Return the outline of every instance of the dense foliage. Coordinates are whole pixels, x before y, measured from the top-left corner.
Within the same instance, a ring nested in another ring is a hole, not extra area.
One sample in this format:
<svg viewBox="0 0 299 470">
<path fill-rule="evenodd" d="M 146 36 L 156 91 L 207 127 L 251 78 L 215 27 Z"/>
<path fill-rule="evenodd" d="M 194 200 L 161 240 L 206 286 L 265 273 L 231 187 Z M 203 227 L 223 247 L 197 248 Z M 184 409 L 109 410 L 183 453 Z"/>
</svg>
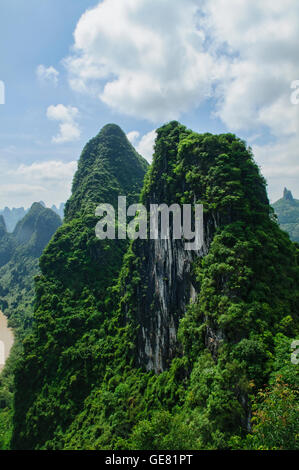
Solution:
<svg viewBox="0 0 299 470">
<path fill-rule="evenodd" d="M 8 233 L 12 233 L 19 221 L 21 221 L 29 211 L 31 209 L 24 209 L 24 207 L 16 208 L 12 208 L 4 207 L 6 208 L 0 211 L 0 220 L 3 216 Z M 65 204 L 61 203 L 57 208 L 56 205 L 52 205 L 51 209 L 62 219 L 64 218 L 64 208 Z M 39 204 L 46 208 L 45 202 L 41 201 L 40 200 Z"/>
<path fill-rule="evenodd" d="M 36 305 L 34 331 L 24 344 L 26 354 L 17 376 L 17 384 L 14 445 L 28 448 L 39 447 L 41 441 L 44 445 L 55 433 L 65 429 L 80 411 L 83 402 L 103 373 L 107 364 L 106 356 L 113 353 L 104 326 L 108 321 L 106 315 L 107 289 L 119 275 L 123 257 L 128 245 L 127 240 L 99 240 L 94 236 L 97 219 L 94 215 L 98 203 L 110 203 L 116 208 L 118 196 L 127 196 L 128 204 L 137 201 L 142 187 L 143 179 L 148 165 L 144 159 L 138 155 L 119 127 L 114 125 L 107 125 L 83 150 L 73 184 L 73 193 L 65 208 L 65 223 L 56 233 L 40 260 L 42 274 L 36 281 Z"/>
<path fill-rule="evenodd" d="M 24 352 L 16 373 L 16 387 L 12 447 L 18 449 L 163 449 L 298 448 L 298 415 L 295 408 L 298 391 L 298 367 L 290 362 L 290 344 L 298 332 L 299 272 L 297 247 L 278 226 L 268 202 L 265 182 L 245 143 L 232 134 L 197 134 L 173 121 L 158 130 L 153 164 L 147 174 L 141 196 L 142 202 L 191 203 L 195 201 L 204 204 L 207 253 L 193 261 L 193 272 L 197 293 L 196 301 L 191 303 L 180 322 L 178 337 L 180 344 L 177 355 L 163 373 L 146 372 L 138 362 L 137 336 L 139 327 L 136 306 L 147 289 L 148 273 L 144 273 L 144 241 L 137 240 L 128 247 L 126 241 L 96 240 L 94 232 L 95 223 L 94 210 L 99 201 L 116 204 L 117 195 L 127 195 L 132 202 L 140 191 L 146 164 L 135 152 L 118 126 L 108 125 L 84 149 L 73 184 L 73 194 L 66 206 L 66 220 L 42 255 L 40 263 L 42 273 L 36 284 L 36 306 L 33 332 L 24 342 Z"/>
<path fill-rule="evenodd" d="M 15 342 L 5 368 L 0 377 L 0 448 L 7 448 L 10 437 L 12 406 L 14 387 L 13 383 L 14 369 L 22 350 L 22 341 L 29 332 L 32 324 L 34 296 L 34 278 L 39 272 L 38 258 L 56 230 L 61 224 L 60 218 L 52 211 L 43 207 L 38 203 L 34 203 L 23 219 L 19 221 L 13 233 L 7 233 L 4 222 L 0 220 L 0 308 L 8 318 L 10 327 L 14 329 Z"/>
</svg>

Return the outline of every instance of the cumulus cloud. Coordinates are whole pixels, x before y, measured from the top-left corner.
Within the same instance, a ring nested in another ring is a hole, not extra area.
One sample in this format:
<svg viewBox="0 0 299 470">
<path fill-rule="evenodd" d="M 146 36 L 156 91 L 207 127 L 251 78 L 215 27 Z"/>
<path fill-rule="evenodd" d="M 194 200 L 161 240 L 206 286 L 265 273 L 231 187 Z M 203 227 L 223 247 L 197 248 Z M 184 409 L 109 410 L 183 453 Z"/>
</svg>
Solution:
<svg viewBox="0 0 299 470">
<path fill-rule="evenodd" d="M 71 86 L 77 90 L 91 92 L 98 95 L 103 102 L 120 112 L 134 116 L 147 118 L 153 121 L 161 121 L 178 117 L 192 106 L 198 106 L 211 92 L 211 82 L 220 72 L 220 62 L 216 68 L 212 57 L 205 49 L 205 36 L 203 31 L 197 28 L 198 18 L 196 14 L 198 1 L 194 0 L 168 0 L 148 2 L 148 0 L 104 0 L 95 7 L 87 11 L 79 20 L 74 35 L 74 54 L 66 59 L 65 63 L 69 71 Z"/>
<path fill-rule="evenodd" d="M 75 161 L 65 163 L 61 161 L 51 160 L 52 161 L 40 162 L 35 162 L 29 165 L 22 164 L 15 170 L 14 174 L 27 178 L 30 180 L 37 180 L 41 182 L 49 181 L 68 180 L 74 174 L 77 165 Z"/>
<path fill-rule="evenodd" d="M 134 144 L 138 141 L 140 134 L 138 131 L 132 131 L 127 134 L 127 136 L 128 140 L 133 144 L 131 145 L 136 145 Z"/>
<path fill-rule="evenodd" d="M 141 155 L 150 163 L 152 162 L 152 158 L 153 154 L 155 141 L 157 134 L 155 130 L 149 132 L 142 136 L 139 135 L 141 134 L 137 131 L 133 131 L 128 133 L 127 136 L 129 140 L 136 149 L 139 154 Z"/>
<path fill-rule="evenodd" d="M 80 19 L 74 33 L 74 54 L 65 60 L 70 76 L 71 86 L 78 90 L 97 94 L 103 102 L 120 112 L 158 122 L 179 117 L 182 113 L 197 107 L 209 96 L 216 100 L 217 114 L 230 129 L 236 130 L 245 129 L 250 131 L 259 126 L 267 126 L 274 135 L 291 134 L 298 130 L 298 108 L 290 106 L 290 84 L 298 77 L 297 42 L 299 23 L 299 4 L 297 0 L 287 0 L 283 2 L 252 0 L 154 0 L 150 2 L 146 0 L 104 0 L 95 7 L 85 12 Z"/>
<path fill-rule="evenodd" d="M 257 158 L 269 180 L 272 194 L 278 194 L 278 171 L 282 167 L 281 178 L 290 178 L 288 167 L 297 168 L 295 158 L 299 124 L 299 107 L 291 103 L 291 84 L 299 78 L 298 55 L 299 1 L 295 0 L 274 1 L 270 0 L 154 0 L 102 0 L 97 6 L 86 11 L 79 20 L 74 33 L 74 46 L 72 54 L 65 60 L 72 88 L 81 92 L 90 93 L 118 112 L 159 123 L 166 120 L 179 118 L 183 113 L 198 108 L 208 97 L 216 115 L 230 131 L 246 133 L 249 139 L 259 134 L 273 137 L 271 144 L 254 146 Z M 130 138 L 143 154 L 150 158 L 151 150 L 145 150 L 149 137 L 132 134 Z"/>
<path fill-rule="evenodd" d="M 154 149 L 155 140 L 157 135 L 155 130 L 152 131 L 146 134 L 141 138 L 136 147 L 136 150 L 146 159 L 151 163 Z"/>
<path fill-rule="evenodd" d="M 261 168 L 269 183 L 269 193 L 272 201 L 281 197 L 283 188 L 286 185 L 294 190 L 298 187 L 299 172 L 298 161 L 299 135 L 299 107 L 291 103 L 292 87 L 293 81 L 299 78 L 298 53 L 299 3 L 295 0 L 288 0 L 281 2 L 250 0 L 216 0 L 206 3 L 207 33 L 212 38 L 218 57 L 224 49 L 228 56 L 227 61 L 231 66 L 227 68 L 226 75 L 216 88 L 217 114 L 229 129 L 236 131 L 244 130 L 249 134 L 257 132 L 263 134 L 266 128 L 274 138 L 267 144 L 253 146 L 254 153 Z"/>
<path fill-rule="evenodd" d="M 44 82 L 51 82 L 57 85 L 59 77 L 59 73 L 53 66 L 47 67 L 43 65 L 39 65 L 36 70 L 36 72 L 38 79 Z"/>
<path fill-rule="evenodd" d="M 281 2 L 250 0 L 216 0 L 206 3 L 207 33 L 213 40 L 214 48 L 218 49 L 218 58 L 226 45 L 227 55 L 226 61 L 231 65 L 226 69 L 226 73 L 217 89 L 218 107 L 218 116 L 226 123 L 229 128 L 251 130 L 259 126 L 267 126 L 273 135 L 277 136 L 294 134 L 298 132 L 299 119 L 299 108 L 291 105 L 290 99 L 291 93 L 291 83 L 299 76 L 298 55 L 299 4 L 296 0 L 288 0 Z"/>
<path fill-rule="evenodd" d="M 7 205 L 8 201 L 10 205 L 28 207 L 35 201 L 45 200 L 48 205 L 58 204 L 67 200 L 71 192 L 71 187 L 72 179 L 77 167 L 76 161 L 66 162 L 58 160 L 49 160 L 51 161 L 35 162 L 27 165 L 21 164 L 12 170 L 11 167 L 4 167 L 2 174 L 3 182 L 0 187 L 0 201 L 4 201 L 2 205 Z"/>
<path fill-rule="evenodd" d="M 71 142 L 79 139 L 81 134 L 79 126 L 76 120 L 79 115 L 79 111 L 77 107 L 66 106 L 59 104 L 56 106 L 52 105 L 48 107 L 47 111 L 47 115 L 48 119 L 60 122 L 59 127 L 59 131 L 58 135 L 52 138 L 52 142 L 56 143 L 60 143 Z"/>
<path fill-rule="evenodd" d="M 282 197 L 282 191 L 285 186 L 292 190 L 295 197 L 298 196 L 299 164 L 298 156 L 299 140 L 299 134 L 290 138 L 283 138 L 277 141 L 264 145 L 253 145 L 252 147 L 256 158 L 259 163 L 262 172 L 270 184 L 269 191 L 269 195 L 272 202 L 273 202 Z"/>
</svg>

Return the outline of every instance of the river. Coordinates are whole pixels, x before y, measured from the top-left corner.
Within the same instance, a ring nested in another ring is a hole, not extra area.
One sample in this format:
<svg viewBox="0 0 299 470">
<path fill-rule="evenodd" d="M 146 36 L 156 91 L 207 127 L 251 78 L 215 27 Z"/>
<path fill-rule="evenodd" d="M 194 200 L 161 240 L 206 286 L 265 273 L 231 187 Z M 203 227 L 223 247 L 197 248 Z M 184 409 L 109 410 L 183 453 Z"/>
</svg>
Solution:
<svg viewBox="0 0 299 470">
<path fill-rule="evenodd" d="M 14 336 L 12 331 L 7 325 L 7 319 L 4 314 L 0 311 L 0 373 L 4 367 L 6 361 L 9 356 L 12 346 L 14 342 Z"/>
</svg>

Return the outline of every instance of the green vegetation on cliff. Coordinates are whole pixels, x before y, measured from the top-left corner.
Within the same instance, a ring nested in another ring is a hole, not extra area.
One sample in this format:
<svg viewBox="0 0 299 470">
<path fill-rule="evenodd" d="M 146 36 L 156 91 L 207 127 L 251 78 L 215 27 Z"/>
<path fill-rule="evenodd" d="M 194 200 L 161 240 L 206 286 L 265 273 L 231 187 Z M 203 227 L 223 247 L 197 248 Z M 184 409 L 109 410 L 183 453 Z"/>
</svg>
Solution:
<svg viewBox="0 0 299 470">
<path fill-rule="evenodd" d="M 74 179 L 72 196 L 66 205 L 64 223 L 58 231 L 40 259 L 41 274 L 36 282 L 36 298 L 35 321 L 33 333 L 25 342 L 25 354 L 17 375 L 17 382 L 14 446 L 28 448 L 43 447 L 55 435 L 68 427 L 82 408 L 85 399 L 101 378 L 109 361 L 107 355 L 113 356 L 114 338 L 110 339 L 106 327 L 113 329 L 113 322 L 106 314 L 107 290 L 118 276 L 128 244 L 126 240 L 98 240 L 95 236 L 95 227 L 98 220 L 94 215 L 97 204 L 110 203 L 116 206 L 118 196 L 126 196 L 129 204 L 138 201 L 148 163 L 138 155 L 118 126 L 110 124 L 104 127 L 98 135 L 87 144 L 82 153 Z"/>
<path fill-rule="evenodd" d="M 1 215 L 0 218 L 0 308 L 8 318 L 9 326 L 14 329 L 15 342 L 8 360 L 0 378 L 0 449 L 8 446 L 11 424 L 12 403 L 14 390 L 13 380 L 15 366 L 21 354 L 22 346 L 22 341 L 29 332 L 32 324 L 34 296 L 34 278 L 39 272 L 38 258 L 56 230 L 61 224 L 60 218 L 51 210 L 45 208 L 38 203 L 34 203 L 23 219 L 19 221 L 13 233 L 8 233 Z"/>
<path fill-rule="evenodd" d="M 34 203 L 29 211 L 22 220 L 18 222 L 17 226 L 12 234 L 5 234 L 0 240 L 0 248 L 7 256 L 5 260 L 2 258 L 0 273 L 0 308 L 9 319 L 9 324 L 15 330 L 19 329 L 21 335 L 32 321 L 34 293 L 34 277 L 39 271 L 38 260 L 42 252 L 61 223 L 61 219 L 51 210 L 45 208 L 38 203 Z"/>
<path fill-rule="evenodd" d="M 169 356 L 168 367 L 158 374 L 146 369 L 140 358 L 140 330 L 151 337 L 158 331 L 142 330 L 145 316 L 157 315 L 156 290 L 150 285 L 153 274 L 146 269 L 165 260 L 153 260 L 150 242 L 137 240 L 128 245 L 125 241 L 96 239 L 94 209 L 99 202 L 116 203 L 118 195 L 127 195 L 129 202 L 137 202 L 146 166 L 117 126 L 108 125 L 84 148 L 73 184 L 73 194 L 66 206 L 65 221 L 40 258 L 41 274 L 37 280 L 35 318 L 32 334 L 24 342 L 24 353 L 17 369 L 12 447 L 16 449 L 165 449 L 298 448 L 298 421 L 295 407 L 298 400 L 298 369 L 290 360 L 292 339 L 298 334 L 299 281 L 298 250 L 274 219 L 267 197 L 265 182 L 246 144 L 232 134 L 215 135 L 194 133 L 175 121 L 158 129 L 153 163 L 147 174 L 141 196 L 142 203 L 203 203 L 205 212 L 205 251 L 193 261 L 191 275 L 197 294 L 179 320 L 178 345 L 175 355 Z"/>
</svg>

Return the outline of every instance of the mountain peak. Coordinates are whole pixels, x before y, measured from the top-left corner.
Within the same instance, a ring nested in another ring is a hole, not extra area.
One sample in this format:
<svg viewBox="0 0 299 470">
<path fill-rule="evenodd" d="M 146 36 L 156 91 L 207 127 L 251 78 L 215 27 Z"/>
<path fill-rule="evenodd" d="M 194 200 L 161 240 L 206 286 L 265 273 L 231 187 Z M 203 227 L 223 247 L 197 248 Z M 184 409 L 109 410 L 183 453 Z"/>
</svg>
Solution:
<svg viewBox="0 0 299 470">
<path fill-rule="evenodd" d="M 117 136 L 115 135 L 121 136 L 125 136 L 125 134 L 123 130 L 116 124 L 112 123 L 108 123 L 102 128 L 99 134 L 104 135 L 112 135 Z"/>
<path fill-rule="evenodd" d="M 134 203 L 141 189 L 144 176 L 148 168 L 148 164 L 135 150 L 120 127 L 115 124 L 106 124 L 98 134 L 85 145 L 78 163 L 78 168 L 74 177 L 72 189 L 72 195 L 66 205 L 65 214 L 66 220 L 73 218 L 80 213 L 94 213 L 95 206 L 102 202 L 109 201 L 113 204 L 117 202 L 118 195 L 125 195 L 129 197 L 134 194 Z"/>
<path fill-rule="evenodd" d="M 61 224 L 61 219 L 53 210 L 44 207 L 40 203 L 36 202 L 32 204 L 30 209 L 23 219 L 19 221 L 13 233 L 19 244 L 27 244 L 31 243 L 31 247 L 35 255 L 39 256 L 53 234 Z"/>
<path fill-rule="evenodd" d="M 292 201 L 294 200 L 292 193 L 292 192 L 285 187 L 284 190 L 283 197 L 285 200 Z"/>
</svg>

